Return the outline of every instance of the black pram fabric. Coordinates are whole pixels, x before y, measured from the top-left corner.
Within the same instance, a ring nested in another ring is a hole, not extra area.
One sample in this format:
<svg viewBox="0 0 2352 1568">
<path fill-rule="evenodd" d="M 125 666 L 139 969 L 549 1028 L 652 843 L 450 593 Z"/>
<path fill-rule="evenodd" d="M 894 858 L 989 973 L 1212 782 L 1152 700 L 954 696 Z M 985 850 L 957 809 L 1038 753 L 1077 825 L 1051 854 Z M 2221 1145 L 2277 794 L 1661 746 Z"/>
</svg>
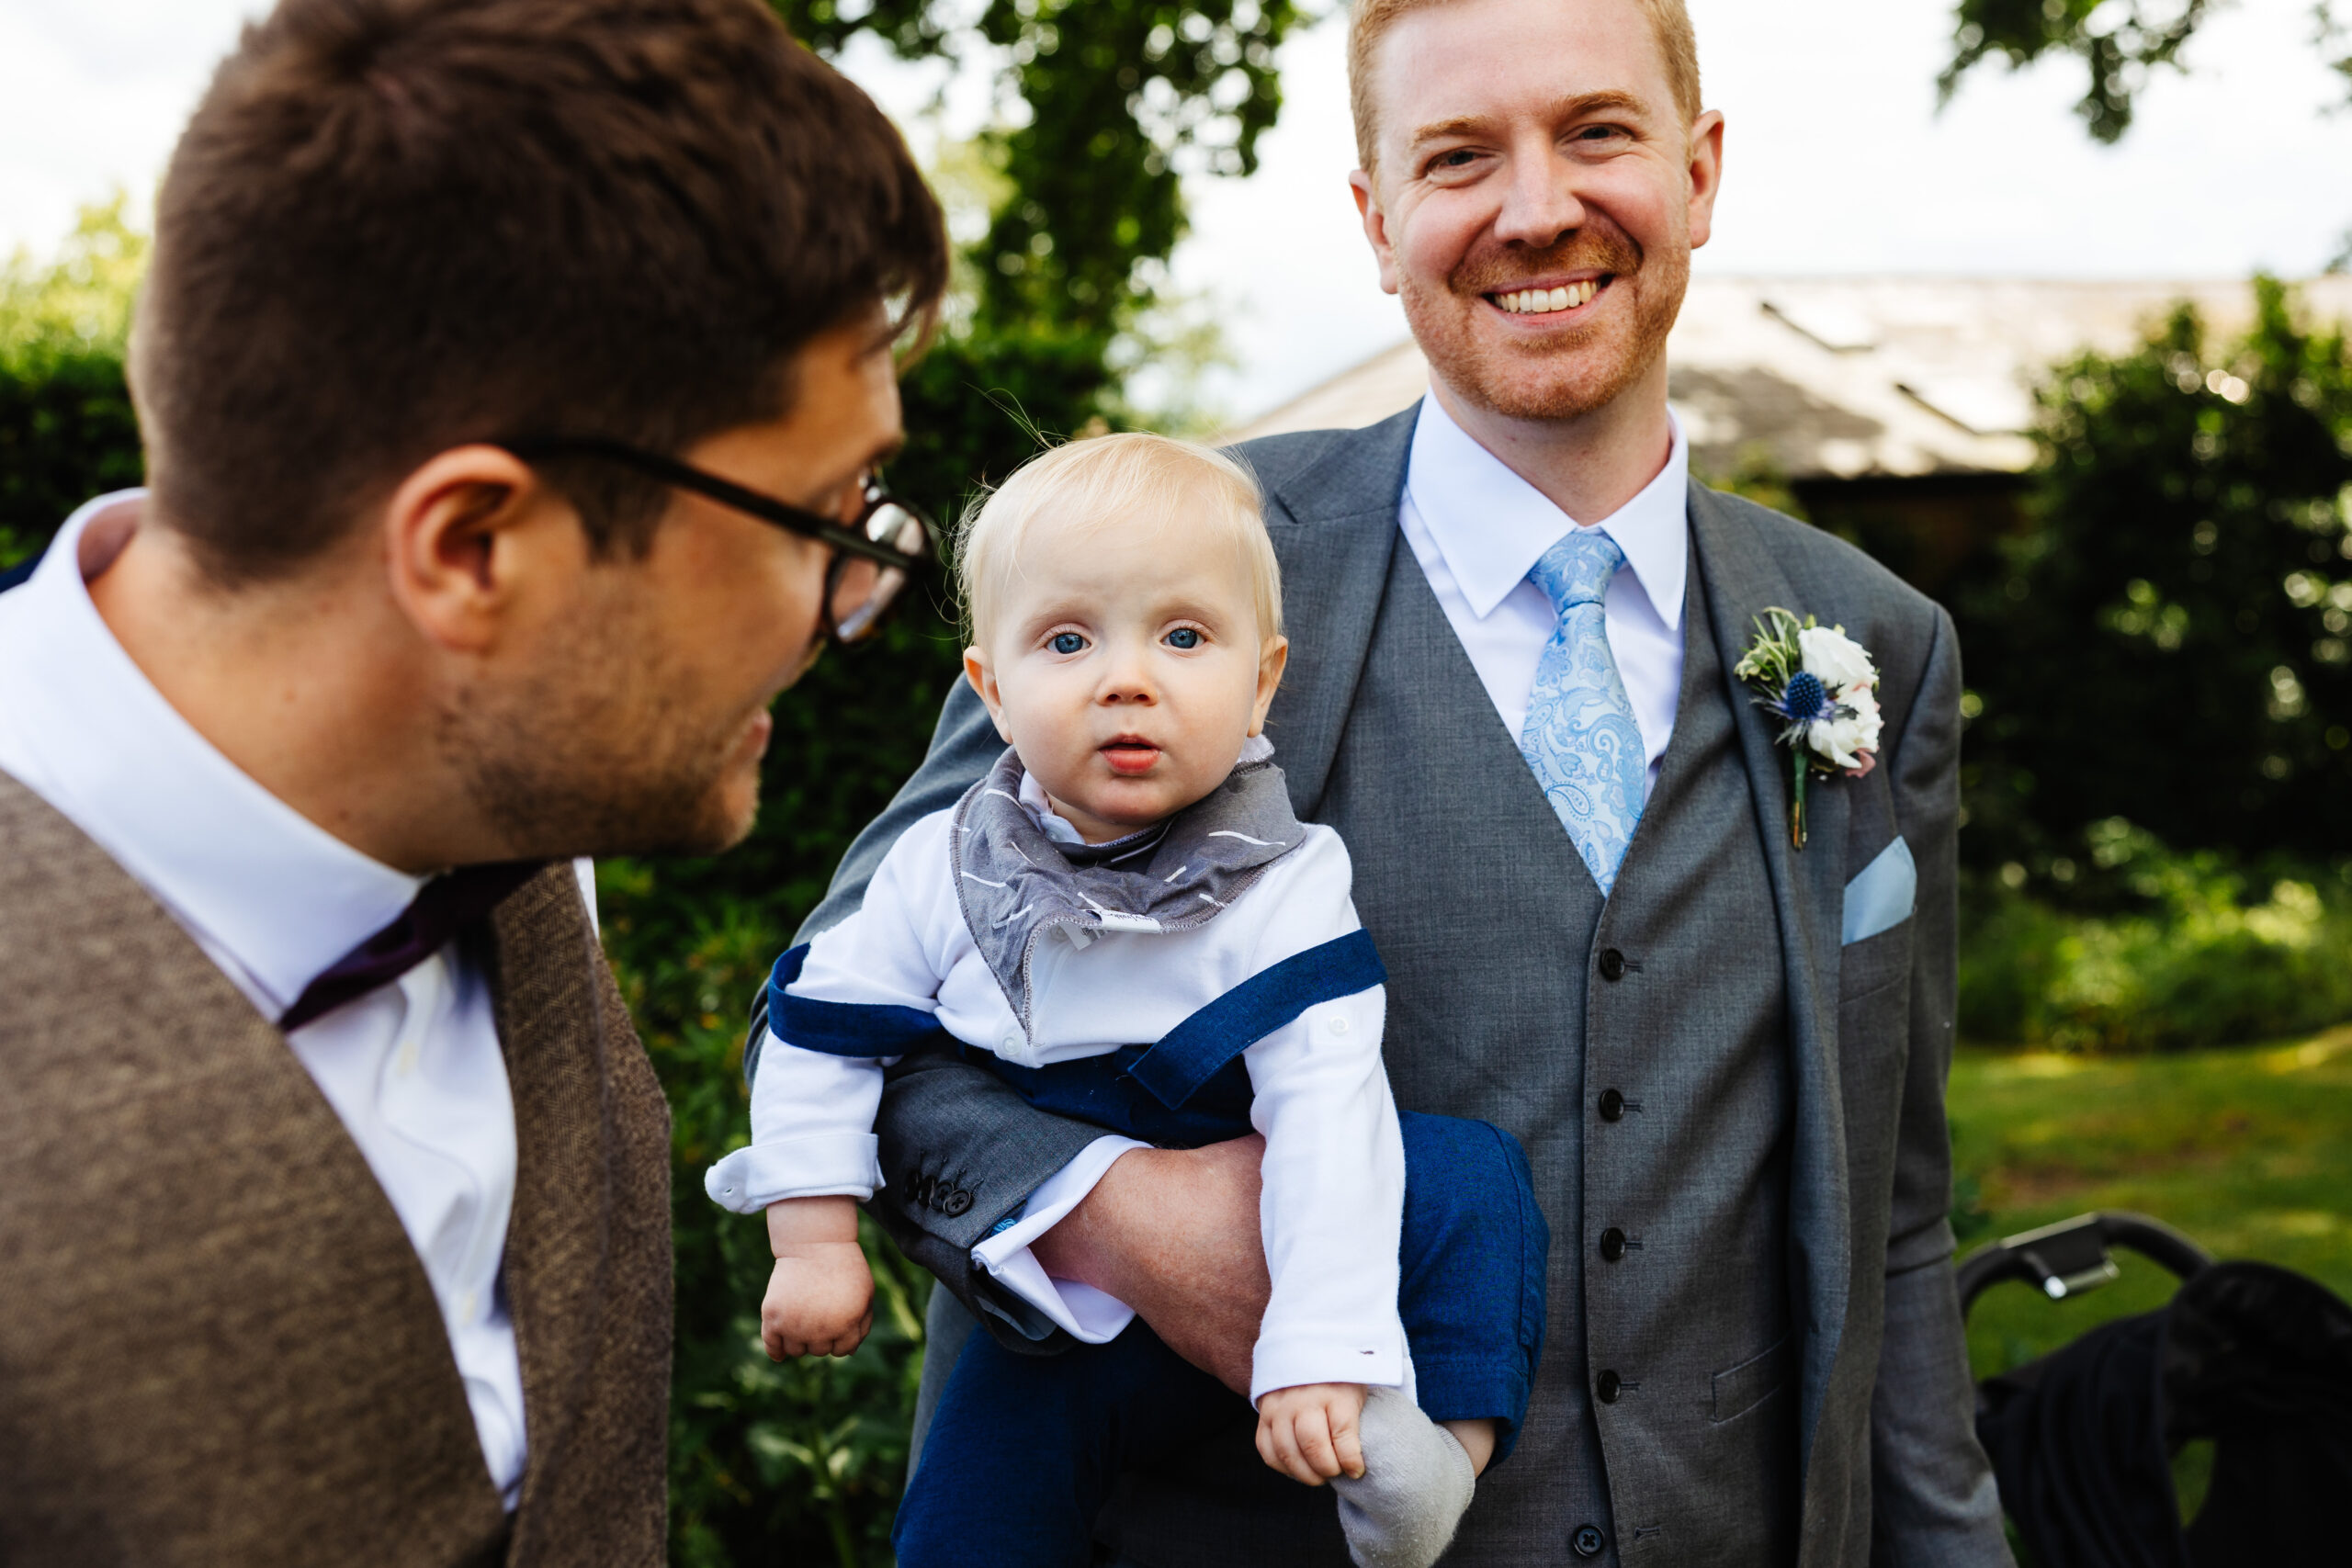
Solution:
<svg viewBox="0 0 2352 1568">
<path fill-rule="evenodd" d="M 2052 1355 L 1980 1384 L 1978 1433 L 1993 1461 L 2004 1505 L 2032 1560 L 2044 1568 L 2222 1568 L 2222 1564 L 2343 1562 L 2352 1536 L 2352 1307 L 2313 1280 L 2267 1264 L 2217 1264 L 2186 1282 L 2165 1310 L 2103 1325 Z M 2171 1456 L 2184 1444 L 2202 1438 L 2216 1444 L 2211 1483 L 2195 1522 L 2183 1532 L 2171 1476 Z"/>
</svg>

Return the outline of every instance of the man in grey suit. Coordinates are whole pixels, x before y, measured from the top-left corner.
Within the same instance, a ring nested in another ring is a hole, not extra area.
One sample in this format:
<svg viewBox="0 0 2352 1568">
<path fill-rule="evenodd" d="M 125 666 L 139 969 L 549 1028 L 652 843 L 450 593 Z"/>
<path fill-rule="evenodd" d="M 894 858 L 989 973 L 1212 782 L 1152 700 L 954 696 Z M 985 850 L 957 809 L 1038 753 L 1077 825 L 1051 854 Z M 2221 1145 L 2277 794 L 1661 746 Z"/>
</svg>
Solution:
<svg viewBox="0 0 2352 1568">
<path fill-rule="evenodd" d="M 1361 0 L 1351 41 L 1363 229 L 1433 370 L 1426 402 L 1374 427 L 1250 443 L 1285 581 L 1294 659 L 1270 725 L 1299 816 L 1335 826 L 1354 855 L 1358 908 L 1389 969 L 1388 1066 L 1404 1107 L 1495 1121 L 1524 1142 L 1554 1235 L 1548 1357 L 1518 1455 L 1486 1478 L 1450 1560 L 1468 1563 L 2006 1563 L 1994 1484 L 1971 1427 L 1971 1389 L 1951 1275 L 1944 1086 L 1952 1038 L 1960 665 L 1949 618 L 1860 553 L 1791 519 L 1692 484 L 1667 400 L 1665 346 L 1718 192 L 1724 121 L 1700 108 L 1695 44 L 1680 0 Z M 971 1248 L 1094 1141 L 1098 1130 L 1041 1115 L 979 1070 L 926 1061 L 899 1070 L 883 1110 L 883 1221 L 949 1288 L 933 1298 L 933 1391 L 974 1320 L 1016 1348 L 1059 1348 L 1044 1314 L 973 1265 Z M 1049 1273 L 1119 1295 L 1186 1356 L 1241 1387 L 1263 1292 L 1252 1144 L 1125 1154 L 1035 1250 Z M 1235 1438 L 1176 1472 L 1132 1476 L 1099 1526 L 1106 1545 L 1135 1564 L 1344 1562 L 1328 1498 L 1268 1475 Z M 1792 843 L 1790 757 L 1733 673 L 1761 612 L 1776 605 L 1841 626 L 1877 660 L 1884 723 L 1872 770 L 1815 784 L 1805 847 Z M 923 768 L 851 852 L 812 930 L 840 919 L 901 826 L 954 801 L 1001 747 L 978 702 L 957 689 Z"/>
</svg>

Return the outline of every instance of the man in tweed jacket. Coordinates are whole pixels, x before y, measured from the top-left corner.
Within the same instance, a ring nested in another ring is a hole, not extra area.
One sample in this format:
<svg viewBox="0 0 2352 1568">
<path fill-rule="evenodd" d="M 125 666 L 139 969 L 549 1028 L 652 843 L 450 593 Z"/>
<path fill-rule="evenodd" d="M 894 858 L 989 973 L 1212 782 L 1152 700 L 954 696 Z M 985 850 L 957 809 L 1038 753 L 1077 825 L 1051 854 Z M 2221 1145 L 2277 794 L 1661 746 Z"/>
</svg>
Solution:
<svg viewBox="0 0 2352 1568">
<path fill-rule="evenodd" d="M 1724 121 L 1700 106 L 1695 41 L 1679 0 L 1360 0 L 1351 48 L 1364 232 L 1432 367 L 1430 398 L 1373 429 L 1283 436 L 1249 445 L 1283 573 L 1294 660 L 1267 725 L 1300 817 L 1337 828 L 1357 864 L 1356 904 L 1389 969 L 1388 1067 L 1403 1107 L 1493 1120 L 1524 1142 L 1554 1237 L 1547 1355 L 1519 1453 L 1486 1478 L 1448 1561 L 1474 1564 L 2000 1564 L 2007 1561 L 1992 1480 L 1971 1427 L 1971 1390 L 1951 1276 L 1944 1082 L 1952 1038 L 1960 669 L 1949 618 L 1855 550 L 1791 520 L 1690 483 L 1666 395 L 1665 342 L 1714 210 Z M 1057 1348 L 1038 1306 L 972 1263 L 973 1247 L 1094 1142 L 1096 1130 L 1042 1115 L 977 1071 L 923 1061 L 899 1072 L 883 1106 L 881 1219 L 939 1275 L 929 1386 L 975 1318 L 1013 1348 Z M 1266 1286 L 1256 1247 L 1255 1147 L 1127 1152 L 1034 1250 L 1047 1273 L 1126 1301 L 1171 1345 L 1237 1386 Z M 1329 1498 L 1252 1471 L 1243 1428 L 1186 1467 L 1133 1478 L 1097 1525 L 1119 1560 L 1148 1568 L 1345 1562 Z M 1841 626 L 1876 659 L 1884 721 L 1873 772 L 1815 784 L 1805 847 L 1791 841 L 1790 757 L 1732 671 L 1772 606 Z M 956 798 L 1000 746 L 977 702 L 955 695 L 923 769 L 852 852 L 813 928 L 839 917 L 903 824 Z M 1564 707 L 1568 664 L 1623 681 L 1605 727 Z M 1636 829 L 1611 836 L 1589 804 L 1607 793 Z"/>
<path fill-rule="evenodd" d="M 866 98 L 788 39 L 758 0 L 284 0 L 222 65 L 172 161 L 134 334 L 133 378 L 153 489 L 96 499 L 68 521 L 29 580 L 0 594 L 0 1562 L 31 1564 L 655 1564 L 664 1560 L 671 1270 L 667 1109 L 603 958 L 573 856 L 722 850 L 749 829 L 772 700 L 883 580 L 833 566 L 899 429 L 892 342 L 940 297 L 947 264 L 939 214 L 898 136 Z M 767 498 L 756 514 L 707 499 L 676 461 Z M 534 467 L 554 436 L 601 443 Z"/>
</svg>

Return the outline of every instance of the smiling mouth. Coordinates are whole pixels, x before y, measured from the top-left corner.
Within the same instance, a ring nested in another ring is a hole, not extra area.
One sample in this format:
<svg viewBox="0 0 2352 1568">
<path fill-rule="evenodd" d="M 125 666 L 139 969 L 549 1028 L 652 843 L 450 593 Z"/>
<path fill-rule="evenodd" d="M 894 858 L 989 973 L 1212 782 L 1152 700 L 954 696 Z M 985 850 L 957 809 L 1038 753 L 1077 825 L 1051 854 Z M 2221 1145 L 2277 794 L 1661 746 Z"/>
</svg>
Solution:
<svg viewBox="0 0 2352 1568">
<path fill-rule="evenodd" d="M 1133 736 L 1120 736 L 1097 749 L 1115 773 L 1131 775 L 1148 772 L 1154 766 L 1161 754 L 1160 748 L 1145 739 Z"/>
<path fill-rule="evenodd" d="M 1586 308 L 1613 282 L 1613 275 L 1603 275 L 1566 284 L 1539 288 L 1526 288 L 1487 292 L 1483 298 L 1505 313 L 1518 316 L 1561 317 Z"/>
</svg>

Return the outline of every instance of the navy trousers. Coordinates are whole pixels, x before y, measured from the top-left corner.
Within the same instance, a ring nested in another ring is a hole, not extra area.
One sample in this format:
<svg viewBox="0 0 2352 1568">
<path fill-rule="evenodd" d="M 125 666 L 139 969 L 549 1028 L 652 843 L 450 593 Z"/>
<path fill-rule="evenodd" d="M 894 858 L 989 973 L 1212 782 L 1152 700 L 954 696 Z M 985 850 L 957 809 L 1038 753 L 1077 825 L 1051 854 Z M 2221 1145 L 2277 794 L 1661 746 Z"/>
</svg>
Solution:
<svg viewBox="0 0 2352 1568">
<path fill-rule="evenodd" d="M 1083 1568 L 1091 1561 L 1092 1524 L 1123 1471 L 1159 1464 L 1248 1415 L 1247 1402 L 1178 1357 L 1138 1318 L 1113 1342 L 1042 1358 L 1014 1355 L 980 1332 L 968 1340 L 942 1396 L 892 1536 L 900 1568 Z M 1507 1458 L 1525 1413 L 1544 1338 L 1548 1227 L 1534 1202 L 1525 1155 L 1511 1135 L 1483 1122 L 1400 1112 L 1407 1176 L 1400 1256 L 1400 1314 L 1413 1359 L 1419 1404 L 1433 1420 L 1494 1419 L 1499 1430 L 1494 1463 Z"/>
</svg>

